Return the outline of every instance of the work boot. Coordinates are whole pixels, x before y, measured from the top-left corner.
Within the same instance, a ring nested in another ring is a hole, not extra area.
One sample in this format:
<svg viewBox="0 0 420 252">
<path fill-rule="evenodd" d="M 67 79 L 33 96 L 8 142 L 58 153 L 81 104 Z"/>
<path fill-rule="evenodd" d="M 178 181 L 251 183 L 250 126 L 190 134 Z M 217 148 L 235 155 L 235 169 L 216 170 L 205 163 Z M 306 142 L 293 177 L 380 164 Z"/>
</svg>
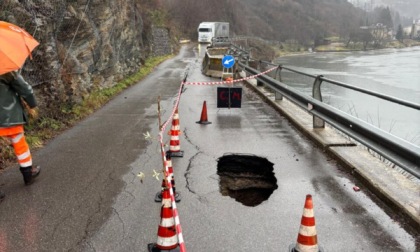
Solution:
<svg viewBox="0 0 420 252">
<path fill-rule="evenodd" d="M 34 178 L 38 176 L 40 172 L 40 166 L 31 166 L 27 167 L 21 167 L 20 170 L 23 176 L 23 177 L 25 184 L 25 185 L 29 185 L 33 183 L 34 182 Z"/>
<path fill-rule="evenodd" d="M 5 194 L 3 191 L 0 191 L 0 202 L 4 199 L 6 195 Z"/>
</svg>

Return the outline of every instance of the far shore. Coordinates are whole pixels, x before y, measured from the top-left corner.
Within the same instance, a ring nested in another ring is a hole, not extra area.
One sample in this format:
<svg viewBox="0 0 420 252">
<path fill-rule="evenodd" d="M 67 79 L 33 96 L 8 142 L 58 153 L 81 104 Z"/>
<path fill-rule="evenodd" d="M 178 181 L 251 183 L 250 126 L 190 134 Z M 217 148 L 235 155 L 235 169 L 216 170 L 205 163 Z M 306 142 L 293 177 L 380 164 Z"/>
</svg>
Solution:
<svg viewBox="0 0 420 252">
<path fill-rule="evenodd" d="M 404 44 L 398 41 L 395 41 L 389 44 L 384 47 L 378 48 L 369 48 L 365 49 L 359 48 L 358 49 L 354 48 L 350 48 L 346 47 L 344 43 L 332 43 L 328 45 L 324 45 L 316 47 L 312 51 L 311 49 L 307 49 L 299 51 L 277 50 L 276 57 L 296 56 L 313 53 L 321 53 L 326 52 L 330 53 L 339 52 L 355 52 L 372 51 L 376 50 L 395 49 L 400 49 L 414 47 L 420 47 L 420 41 L 410 40 L 404 40 Z"/>
</svg>

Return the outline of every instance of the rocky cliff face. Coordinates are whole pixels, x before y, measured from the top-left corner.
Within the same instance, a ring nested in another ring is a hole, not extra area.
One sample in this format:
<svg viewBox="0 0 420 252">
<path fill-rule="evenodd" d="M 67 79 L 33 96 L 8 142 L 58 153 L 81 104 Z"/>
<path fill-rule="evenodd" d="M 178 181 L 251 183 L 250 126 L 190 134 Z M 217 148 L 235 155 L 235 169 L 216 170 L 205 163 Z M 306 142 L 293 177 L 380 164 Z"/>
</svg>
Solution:
<svg viewBox="0 0 420 252">
<path fill-rule="evenodd" d="M 33 60 L 28 60 L 21 73 L 34 87 L 44 108 L 56 107 L 60 104 L 66 103 L 70 104 L 80 101 L 82 97 L 94 89 L 111 86 L 125 76 L 138 71 L 145 59 L 150 55 L 161 55 L 171 51 L 170 46 L 164 44 L 168 42 L 166 29 L 159 28 L 155 34 L 161 39 L 153 40 L 153 32 L 149 25 L 145 24 L 142 14 L 140 0 L 55 0 L 31 1 L 1 0 L 0 11 L 0 20 L 11 22 L 23 27 L 39 41 L 40 45 L 33 53 Z M 152 51 L 152 44 L 158 50 Z"/>
</svg>

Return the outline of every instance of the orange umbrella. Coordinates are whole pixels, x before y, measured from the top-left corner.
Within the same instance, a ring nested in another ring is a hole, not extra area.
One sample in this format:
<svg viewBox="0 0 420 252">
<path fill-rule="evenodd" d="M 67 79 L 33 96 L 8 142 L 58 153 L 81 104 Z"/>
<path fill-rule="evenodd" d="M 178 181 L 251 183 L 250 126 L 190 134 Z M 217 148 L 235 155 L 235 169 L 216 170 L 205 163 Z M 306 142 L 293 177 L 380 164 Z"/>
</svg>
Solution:
<svg viewBox="0 0 420 252">
<path fill-rule="evenodd" d="M 21 28 L 13 24 L 4 21 L 0 21 L 0 74 L 2 74 L 19 69 L 23 66 L 24 63 L 29 55 L 31 58 L 31 53 L 34 48 L 39 45 L 39 42 L 34 39 L 31 35 Z"/>
</svg>

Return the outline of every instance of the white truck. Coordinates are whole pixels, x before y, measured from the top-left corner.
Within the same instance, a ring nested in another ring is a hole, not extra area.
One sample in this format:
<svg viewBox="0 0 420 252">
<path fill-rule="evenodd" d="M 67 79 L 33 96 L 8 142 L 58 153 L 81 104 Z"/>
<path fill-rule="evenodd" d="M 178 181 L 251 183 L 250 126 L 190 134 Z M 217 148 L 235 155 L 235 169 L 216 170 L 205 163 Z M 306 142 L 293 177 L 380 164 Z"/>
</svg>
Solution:
<svg viewBox="0 0 420 252">
<path fill-rule="evenodd" d="M 198 28 L 198 42 L 201 43 L 211 43 L 213 38 L 225 38 L 225 39 L 229 38 L 229 23 L 227 22 L 201 22 Z"/>
</svg>

